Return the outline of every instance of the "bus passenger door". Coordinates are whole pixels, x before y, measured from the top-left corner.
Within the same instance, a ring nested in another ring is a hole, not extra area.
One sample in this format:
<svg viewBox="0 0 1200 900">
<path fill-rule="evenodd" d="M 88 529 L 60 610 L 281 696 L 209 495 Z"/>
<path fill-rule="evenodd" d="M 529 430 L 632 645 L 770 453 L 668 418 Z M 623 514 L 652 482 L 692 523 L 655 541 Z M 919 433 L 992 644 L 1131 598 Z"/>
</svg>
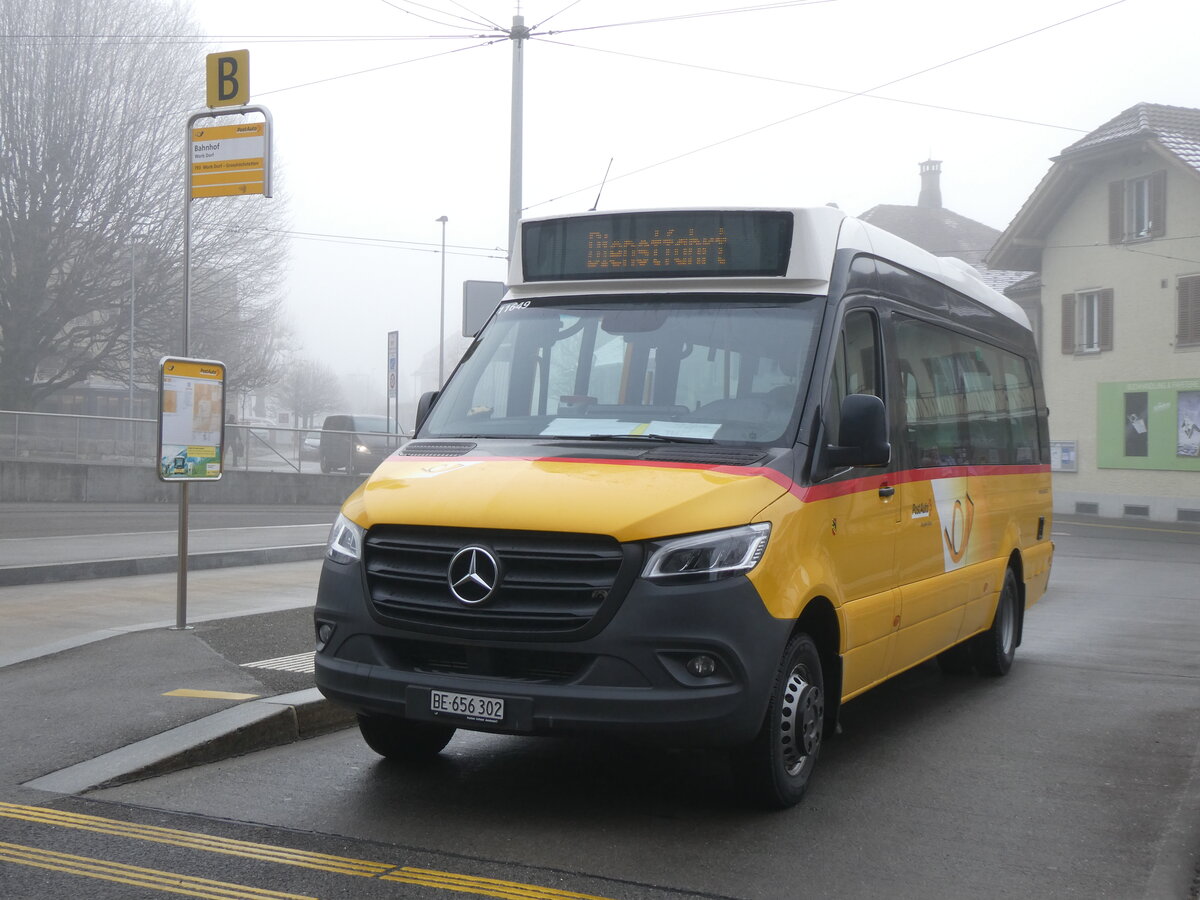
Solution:
<svg viewBox="0 0 1200 900">
<path fill-rule="evenodd" d="M 955 332 L 896 313 L 891 319 L 896 357 L 898 412 L 901 417 L 900 464 L 907 472 L 899 493 L 901 521 L 897 544 L 897 584 L 901 593 L 900 623 L 889 673 L 899 672 L 946 649 L 961 637 L 966 600 L 974 594 L 973 580 L 977 577 L 963 560 L 964 547 L 977 527 L 975 505 L 968 489 L 969 449 L 967 394 L 964 389 L 962 352 Z"/>
<path fill-rule="evenodd" d="M 823 508 L 826 515 L 817 514 L 823 526 L 824 555 L 833 581 L 840 587 L 844 627 L 843 695 L 847 696 L 859 692 L 882 678 L 889 658 L 900 596 L 895 588 L 895 548 L 898 514 L 892 465 L 885 468 L 852 468 L 835 473 L 818 486 L 814 507 Z M 824 419 L 826 443 L 837 444 L 841 400 L 854 392 L 873 394 L 887 400 L 883 387 L 883 367 L 878 317 L 872 309 L 859 308 L 847 311 L 836 349 Z"/>
</svg>

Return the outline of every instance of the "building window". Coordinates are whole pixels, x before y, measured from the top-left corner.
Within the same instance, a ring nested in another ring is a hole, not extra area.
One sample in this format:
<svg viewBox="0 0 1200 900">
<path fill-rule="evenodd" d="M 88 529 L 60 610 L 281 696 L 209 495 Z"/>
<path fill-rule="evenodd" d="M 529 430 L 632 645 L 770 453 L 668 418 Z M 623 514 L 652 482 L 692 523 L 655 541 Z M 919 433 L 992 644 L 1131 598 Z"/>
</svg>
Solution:
<svg viewBox="0 0 1200 900">
<path fill-rule="evenodd" d="M 1200 346 L 1200 274 L 1180 278 L 1178 284 L 1178 321 L 1176 342 L 1177 346 Z"/>
<path fill-rule="evenodd" d="M 1111 182 L 1109 186 L 1109 242 L 1114 244 L 1151 239 L 1165 235 L 1166 171 L 1159 171 L 1148 175 L 1122 181 Z"/>
<path fill-rule="evenodd" d="M 1114 294 L 1112 289 L 1100 289 L 1067 294 L 1062 296 L 1062 353 L 1067 354 L 1089 354 L 1113 349 L 1113 310 Z"/>
</svg>

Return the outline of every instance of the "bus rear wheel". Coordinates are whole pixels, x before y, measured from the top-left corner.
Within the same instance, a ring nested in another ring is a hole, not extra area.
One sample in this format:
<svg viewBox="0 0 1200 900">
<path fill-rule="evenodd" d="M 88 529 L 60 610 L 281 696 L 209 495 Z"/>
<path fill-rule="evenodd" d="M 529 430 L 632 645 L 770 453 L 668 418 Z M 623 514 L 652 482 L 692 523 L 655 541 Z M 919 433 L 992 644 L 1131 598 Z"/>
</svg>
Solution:
<svg viewBox="0 0 1200 900">
<path fill-rule="evenodd" d="M 453 727 L 386 716 L 370 716 L 358 714 L 358 726 L 363 739 L 374 752 L 390 760 L 411 761 L 427 759 L 437 755 L 448 743 L 456 731 Z"/>
<path fill-rule="evenodd" d="M 1017 639 L 1019 593 L 1015 572 L 1010 567 L 1007 571 L 991 628 L 974 638 L 971 646 L 976 668 L 982 675 L 996 677 L 1005 675 L 1011 668 L 1015 655 Z"/>
<path fill-rule="evenodd" d="M 809 635 L 801 633 L 790 639 L 783 655 L 763 726 L 754 740 L 733 753 L 734 770 L 749 799 L 757 805 L 777 809 L 793 806 L 802 799 L 818 757 L 824 733 L 825 703 L 823 672 L 817 647 Z"/>
</svg>

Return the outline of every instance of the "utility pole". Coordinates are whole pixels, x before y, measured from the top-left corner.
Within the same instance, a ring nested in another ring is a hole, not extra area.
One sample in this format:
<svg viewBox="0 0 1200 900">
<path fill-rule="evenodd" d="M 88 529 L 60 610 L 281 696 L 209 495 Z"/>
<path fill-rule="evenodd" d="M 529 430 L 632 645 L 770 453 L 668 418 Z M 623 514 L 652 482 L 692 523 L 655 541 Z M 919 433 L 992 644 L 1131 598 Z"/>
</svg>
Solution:
<svg viewBox="0 0 1200 900">
<path fill-rule="evenodd" d="M 510 180 L 508 243 L 510 261 L 514 252 L 517 228 L 522 206 L 522 168 L 523 78 L 523 61 L 524 41 L 529 37 L 530 29 L 524 25 L 524 16 L 515 15 L 509 36 L 513 43 L 511 119 Z"/>
<path fill-rule="evenodd" d="M 438 388 L 439 392 L 444 385 L 444 372 L 445 284 L 446 227 L 449 218 L 444 215 L 435 220 L 441 224 L 441 281 L 439 315 L 438 373 Z"/>
</svg>

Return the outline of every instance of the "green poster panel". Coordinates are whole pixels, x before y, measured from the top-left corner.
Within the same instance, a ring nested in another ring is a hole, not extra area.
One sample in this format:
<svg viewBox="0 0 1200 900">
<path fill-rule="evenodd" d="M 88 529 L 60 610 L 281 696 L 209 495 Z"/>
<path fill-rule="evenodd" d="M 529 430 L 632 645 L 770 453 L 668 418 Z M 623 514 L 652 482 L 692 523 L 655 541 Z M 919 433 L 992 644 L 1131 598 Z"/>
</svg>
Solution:
<svg viewBox="0 0 1200 900">
<path fill-rule="evenodd" d="M 1200 471 L 1200 379 L 1103 383 L 1098 386 L 1098 467 L 1105 468 L 1187 471 Z"/>
</svg>

